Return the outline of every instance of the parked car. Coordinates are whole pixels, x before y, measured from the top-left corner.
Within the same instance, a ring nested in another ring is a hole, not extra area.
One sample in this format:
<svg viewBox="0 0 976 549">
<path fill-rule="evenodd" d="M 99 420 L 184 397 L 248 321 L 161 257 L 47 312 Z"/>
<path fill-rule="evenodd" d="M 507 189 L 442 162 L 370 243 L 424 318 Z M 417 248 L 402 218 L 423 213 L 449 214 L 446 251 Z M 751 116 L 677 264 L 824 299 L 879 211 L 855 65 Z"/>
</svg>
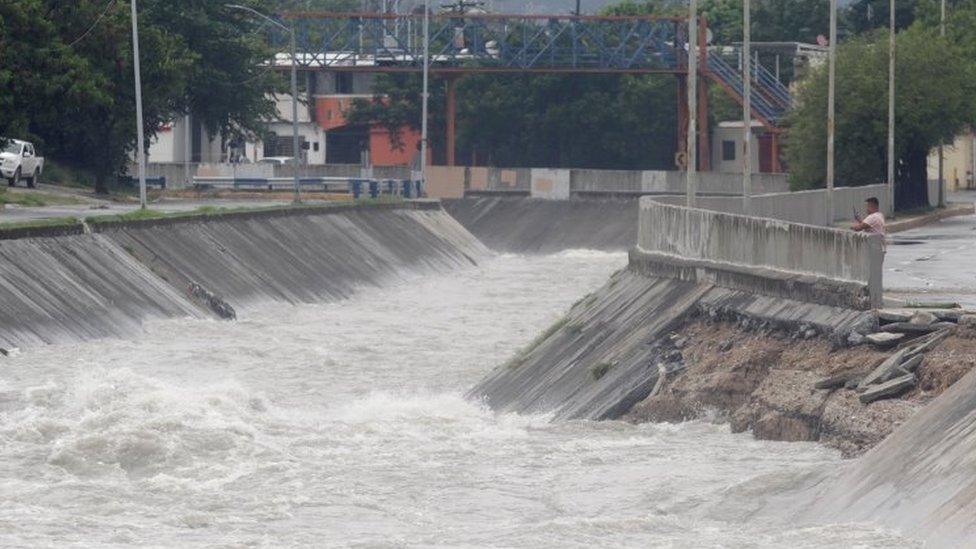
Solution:
<svg viewBox="0 0 976 549">
<path fill-rule="evenodd" d="M 293 157 L 265 157 L 258 161 L 258 163 L 278 165 L 288 165 L 293 163 Z"/>
<path fill-rule="evenodd" d="M 8 185 L 12 187 L 17 185 L 21 179 L 25 180 L 28 187 L 34 188 L 38 182 L 44 167 L 44 158 L 37 155 L 34 145 L 29 142 L 18 140 L 6 140 L 0 153 L 0 174 L 8 180 Z"/>
</svg>

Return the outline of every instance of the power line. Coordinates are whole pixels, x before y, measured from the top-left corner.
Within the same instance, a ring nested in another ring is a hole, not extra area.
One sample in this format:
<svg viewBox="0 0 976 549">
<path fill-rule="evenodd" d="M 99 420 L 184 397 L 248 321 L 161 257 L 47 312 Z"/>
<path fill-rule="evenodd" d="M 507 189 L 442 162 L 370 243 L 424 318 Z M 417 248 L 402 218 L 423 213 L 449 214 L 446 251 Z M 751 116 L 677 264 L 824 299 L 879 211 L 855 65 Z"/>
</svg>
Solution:
<svg viewBox="0 0 976 549">
<path fill-rule="evenodd" d="M 110 0 L 103 11 L 99 15 L 93 23 L 83 34 L 68 45 L 69 48 L 73 47 L 87 37 L 98 26 L 101 21 L 108 13 L 115 4 L 116 4 L 117 0 Z"/>
</svg>

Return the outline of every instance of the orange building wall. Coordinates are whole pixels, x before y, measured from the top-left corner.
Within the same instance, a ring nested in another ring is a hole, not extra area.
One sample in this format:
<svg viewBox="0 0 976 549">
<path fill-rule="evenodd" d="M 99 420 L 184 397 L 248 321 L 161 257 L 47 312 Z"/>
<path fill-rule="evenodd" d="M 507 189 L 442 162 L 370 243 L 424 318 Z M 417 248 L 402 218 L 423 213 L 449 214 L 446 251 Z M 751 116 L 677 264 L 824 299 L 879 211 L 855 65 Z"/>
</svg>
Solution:
<svg viewBox="0 0 976 549">
<path fill-rule="evenodd" d="M 370 156 L 374 166 L 409 166 L 419 148 L 421 137 L 420 132 L 407 128 L 401 130 L 402 149 L 394 149 L 389 131 L 375 124 L 370 130 L 369 140 Z M 326 96 L 316 98 L 316 113 L 319 126 L 326 131 L 337 129 L 349 124 L 343 114 L 351 108 L 353 100 L 365 98 L 361 96 Z"/>
<path fill-rule="evenodd" d="M 353 100 L 358 97 L 316 97 L 316 113 L 319 126 L 326 131 L 347 125 L 344 113 L 351 108 Z"/>
<path fill-rule="evenodd" d="M 374 166 L 409 166 L 418 151 L 421 140 L 420 132 L 407 128 L 401 130 L 402 149 L 395 149 L 392 144 L 390 133 L 387 129 L 377 125 L 372 127 L 370 131 L 370 157 Z"/>
</svg>

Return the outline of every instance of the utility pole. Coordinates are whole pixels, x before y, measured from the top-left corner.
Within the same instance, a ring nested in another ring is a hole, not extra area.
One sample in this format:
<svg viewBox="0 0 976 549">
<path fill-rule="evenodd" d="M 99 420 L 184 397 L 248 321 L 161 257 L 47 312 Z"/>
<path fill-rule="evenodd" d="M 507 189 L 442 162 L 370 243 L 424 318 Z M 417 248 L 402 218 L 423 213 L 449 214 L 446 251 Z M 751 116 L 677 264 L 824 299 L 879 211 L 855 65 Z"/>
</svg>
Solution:
<svg viewBox="0 0 976 549">
<path fill-rule="evenodd" d="M 751 9 L 750 0 L 743 0 L 744 21 L 743 28 L 743 48 L 742 57 L 744 61 L 743 66 L 743 81 L 744 85 L 743 100 L 743 214 L 752 215 L 752 156 L 751 151 L 752 127 L 751 120 L 752 116 L 751 95 L 752 84 L 751 49 Z"/>
<path fill-rule="evenodd" d="M 887 167 L 888 189 L 888 203 L 892 213 L 894 212 L 895 188 L 895 96 L 896 89 L 895 84 L 896 76 L 895 72 L 896 68 L 896 0 L 890 0 L 889 61 L 888 112 L 888 162 Z"/>
<path fill-rule="evenodd" d="M 131 0 L 132 33 L 133 41 L 133 53 L 135 88 L 137 128 L 137 158 L 141 209 L 147 209 L 146 170 L 142 94 L 138 27 L 137 0 Z"/>
<path fill-rule="evenodd" d="M 576 6 L 575 15 L 580 17 L 581 13 L 581 0 L 576 0 Z"/>
<path fill-rule="evenodd" d="M 697 125 L 698 109 L 698 21 L 697 13 L 698 9 L 698 0 L 690 0 L 690 10 L 688 26 L 688 78 L 688 113 L 687 172 L 686 190 L 688 207 L 696 207 L 697 201 L 697 193 L 698 129 Z"/>
<path fill-rule="evenodd" d="M 938 207 L 946 207 L 945 196 L 944 161 L 944 142 L 940 142 L 938 150 Z M 941 0 L 940 13 L 940 36 L 945 39 L 946 33 L 946 0 Z"/>
<path fill-rule="evenodd" d="M 424 186 L 426 186 L 427 178 L 428 136 L 429 88 L 429 57 L 430 35 L 429 29 L 430 21 L 430 13 L 429 0 L 425 0 L 424 5 L 424 19 L 423 23 L 424 31 L 423 78 L 422 105 L 422 126 L 421 149 L 421 178 Z"/>
<path fill-rule="evenodd" d="M 827 194 L 826 198 L 827 204 L 827 214 L 826 225 L 833 225 L 834 221 L 835 150 L 835 91 L 836 69 L 837 31 L 837 0 L 830 0 L 830 27 L 829 50 L 828 99 L 827 130 Z"/>
<path fill-rule="evenodd" d="M 188 189 L 193 184 L 190 163 L 191 163 L 192 149 L 192 139 L 191 116 L 189 113 L 184 116 L 184 168 L 185 184 Z"/>
<path fill-rule="evenodd" d="M 296 36 L 293 24 L 289 29 L 290 37 L 290 47 L 292 63 L 291 74 L 292 112 L 293 146 L 293 202 L 298 205 L 301 201 L 300 186 L 300 177 L 299 172 L 302 152 L 300 148 L 300 144 L 298 122 L 298 105 L 299 99 L 298 95 L 297 72 L 298 61 L 297 56 Z"/>
<path fill-rule="evenodd" d="M 288 27 L 256 10 L 247 6 L 232 4 L 225 4 L 226 8 L 244 11 L 256 16 L 289 33 L 290 37 L 291 79 L 293 147 L 293 199 L 296 204 L 301 203 L 300 186 L 300 161 L 301 155 L 299 133 L 298 110 L 298 101 L 297 68 L 298 64 L 295 26 Z"/>
</svg>

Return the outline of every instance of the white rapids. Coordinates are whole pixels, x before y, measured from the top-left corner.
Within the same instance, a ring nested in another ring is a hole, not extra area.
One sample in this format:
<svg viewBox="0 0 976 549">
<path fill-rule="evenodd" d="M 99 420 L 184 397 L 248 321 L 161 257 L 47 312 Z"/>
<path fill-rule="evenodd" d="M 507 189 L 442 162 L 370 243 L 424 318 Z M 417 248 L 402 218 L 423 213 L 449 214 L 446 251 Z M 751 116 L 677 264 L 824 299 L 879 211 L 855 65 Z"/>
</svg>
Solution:
<svg viewBox="0 0 976 549">
<path fill-rule="evenodd" d="M 579 251 L 543 257 L 498 256 L 473 269 L 422 278 L 382 289 L 366 288 L 347 301 L 313 306 L 270 306 L 251 311 L 238 323 L 186 320 L 152 323 L 142 338 L 45 347 L 0 360 L 0 546 L 7 547 L 630 547 L 885 547 L 907 544 L 895 534 L 869 525 L 791 527 L 760 520 L 718 518 L 715 505 L 750 507 L 758 477 L 786 475 L 840 463 L 839 455 L 816 445 L 759 442 L 709 422 L 634 426 L 620 423 L 550 422 L 547 417 L 497 415 L 461 395 L 494 367 L 502 363 L 627 261 L 625 255 Z"/>
</svg>

